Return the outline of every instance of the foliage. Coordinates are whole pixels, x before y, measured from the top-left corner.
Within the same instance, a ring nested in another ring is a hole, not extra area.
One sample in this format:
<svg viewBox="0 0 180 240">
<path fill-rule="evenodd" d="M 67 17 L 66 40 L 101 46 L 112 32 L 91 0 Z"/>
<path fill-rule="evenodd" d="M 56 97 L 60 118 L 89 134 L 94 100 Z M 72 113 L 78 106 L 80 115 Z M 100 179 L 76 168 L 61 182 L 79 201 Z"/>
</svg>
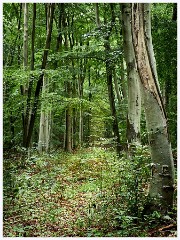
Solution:
<svg viewBox="0 0 180 240">
<path fill-rule="evenodd" d="M 46 154 L 39 156 L 34 151 L 29 159 L 23 159 L 23 166 L 20 156 L 13 155 L 7 156 L 4 165 L 4 236 L 9 237 L 58 237 L 63 236 L 100 237 L 109 236 L 118 237 L 141 236 L 149 236 L 149 231 L 158 225 L 161 219 L 158 213 L 146 217 L 146 221 L 143 220 L 143 207 L 147 200 L 146 194 L 150 172 L 149 164 L 148 163 L 150 158 L 148 149 L 144 147 L 138 147 L 136 150 L 136 155 L 130 159 L 125 155 L 120 160 L 114 152 L 101 148 L 94 147 L 81 150 L 72 154 L 61 152 Z M 167 224 L 170 220 L 166 220 Z"/>
<path fill-rule="evenodd" d="M 171 18 L 173 18 L 173 10 L 174 4 L 170 3 L 166 5 L 162 4 L 155 3 L 152 9 L 152 28 L 153 42 L 155 53 L 159 81 L 161 86 L 162 94 L 165 100 L 169 127 L 169 131 L 172 144 L 172 147 L 176 149 L 177 145 L 177 22 Z M 162 39 L 160 44 L 159 39 Z"/>
</svg>

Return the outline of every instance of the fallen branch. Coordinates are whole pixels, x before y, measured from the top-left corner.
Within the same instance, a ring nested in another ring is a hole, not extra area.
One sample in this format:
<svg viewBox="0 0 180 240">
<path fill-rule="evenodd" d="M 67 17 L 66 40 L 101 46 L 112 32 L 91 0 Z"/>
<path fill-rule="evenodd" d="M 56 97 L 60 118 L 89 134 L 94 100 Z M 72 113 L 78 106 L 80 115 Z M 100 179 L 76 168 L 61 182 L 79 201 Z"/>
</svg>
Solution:
<svg viewBox="0 0 180 240">
<path fill-rule="evenodd" d="M 165 226 L 159 229 L 159 231 L 161 231 L 169 229 L 173 227 L 177 227 L 176 226 L 175 224 L 169 224 L 171 225 Z"/>
</svg>

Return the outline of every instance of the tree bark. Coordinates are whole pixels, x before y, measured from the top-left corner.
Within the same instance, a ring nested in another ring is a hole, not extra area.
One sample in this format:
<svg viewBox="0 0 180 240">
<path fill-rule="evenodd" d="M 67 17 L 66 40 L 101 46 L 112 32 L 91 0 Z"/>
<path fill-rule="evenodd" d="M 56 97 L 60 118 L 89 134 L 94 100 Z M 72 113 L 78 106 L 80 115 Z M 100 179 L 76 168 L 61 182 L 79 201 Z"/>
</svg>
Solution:
<svg viewBox="0 0 180 240">
<path fill-rule="evenodd" d="M 65 117 L 66 130 L 65 135 L 65 151 L 70 152 L 72 152 L 72 110 L 70 104 L 68 103 L 66 108 Z M 71 97 L 72 93 L 72 82 L 68 79 L 66 79 L 65 82 L 65 89 L 66 97 L 69 98 Z M 67 26 L 67 17 L 63 4 L 62 11 L 62 26 L 65 30 Z M 64 33 L 64 45 L 65 51 L 68 51 L 68 36 L 66 30 Z M 67 59 L 65 62 L 67 67 L 69 63 Z"/>
<path fill-rule="evenodd" d="M 24 71 L 27 71 L 28 65 L 28 3 L 24 3 L 23 5 L 24 9 L 24 26 L 23 43 L 23 67 Z M 25 142 L 27 138 L 27 133 L 28 125 L 27 118 L 28 118 L 26 114 L 26 107 L 24 103 L 23 108 L 22 118 L 23 126 L 23 146 L 25 146 Z M 21 85 L 20 87 L 21 89 L 21 93 L 23 96 L 26 95 L 28 87 L 28 86 L 27 82 L 25 85 Z"/>
<path fill-rule="evenodd" d="M 43 102 L 41 106 L 42 108 L 40 118 L 39 136 L 38 147 L 38 149 L 39 153 L 46 152 L 50 151 L 49 150 L 50 141 L 51 125 L 51 111 L 49 110 L 45 110 L 45 105 Z M 49 89 L 48 85 L 49 85 L 48 77 L 46 75 L 46 77 L 44 76 L 43 80 L 42 95 L 43 99 L 45 98 L 47 93 L 48 93 Z"/>
<path fill-rule="evenodd" d="M 44 71 L 43 70 L 45 69 L 47 61 L 48 52 L 50 48 L 51 38 L 52 29 L 53 25 L 53 20 L 55 5 L 55 3 L 51 3 L 50 5 L 51 11 L 49 27 L 49 31 L 47 33 L 45 47 L 43 55 L 42 63 L 41 68 L 42 72 L 39 77 L 39 79 L 37 83 L 35 92 L 34 101 L 31 113 L 29 126 L 28 131 L 27 139 L 26 142 L 25 146 L 26 148 L 29 147 L 29 146 L 31 139 L 34 127 L 35 120 L 38 106 L 39 102 L 39 96 L 42 88 L 43 82 Z"/>
<path fill-rule="evenodd" d="M 163 212 L 167 210 L 172 208 L 173 204 L 174 180 L 174 167 L 171 146 L 168 135 L 167 122 L 166 116 L 162 100 L 160 93 L 159 88 L 156 81 L 156 76 L 154 73 L 154 68 L 153 63 L 151 57 L 153 53 L 148 52 L 153 50 L 149 47 L 146 38 L 146 25 L 145 21 L 150 21 L 150 14 L 147 20 L 145 11 L 147 8 L 146 4 L 134 3 L 132 6 L 132 22 L 133 44 L 135 52 L 136 61 L 138 72 L 140 77 L 142 94 L 144 102 L 145 108 L 146 124 L 147 126 L 149 142 L 151 150 L 152 166 L 152 174 L 149 195 L 153 200 L 152 203 L 152 209 L 157 209 Z"/>
<path fill-rule="evenodd" d="M 132 42 L 131 19 L 131 4 L 129 3 L 124 3 L 126 4 L 122 4 L 122 30 L 123 34 L 124 50 L 124 54 L 127 67 L 128 99 L 128 104 L 127 125 L 127 139 L 129 143 L 133 143 L 140 142 L 140 129 L 141 107 L 141 98 L 139 82 L 139 76 L 136 67 L 135 59 L 135 55 Z"/>
<path fill-rule="evenodd" d="M 88 144 L 90 147 L 91 133 L 91 114 L 92 116 L 91 106 L 89 107 L 88 116 L 88 124 L 87 129 L 88 127 L 87 134 Z M 90 105 L 92 101 L 92 97 L 91 82 L 91 69 L 89 65 L 88 70 L 88 80 L 89 90 L 89 94 L 88 98 Z"/>
<path fill-rule="evenodd" d="M 111 49 L 109 40 L 113 25 L 115 22 L 115 18 L 113 6 L 111 3 L 111 15 L 112 13 L 111 19 L 111 23 L 110 27 L 107 32 L 109 33 L 104 37 L 105 59 L 106 73 L 107 76 L 106 81 L 107 81 L 108 93 L 110 105 L 111 114 L 113 118 L 113 124 L 112 122 L 114 136 L 116 143 L 117 152 L 120 153 L 122 149 L 120 142 L 119 128 L 118 125 L 116 110 L 115 105 L 115 98 L 113 88 L 113 67 L 109 54 Z M 99 16 L 97 16 L 98 10 L 98 4 L 95 5 L 96 9 L 96 19 L 99 19 Z M 104 14 L 104 23 L 106 26 L 105 12 Z M 100 25 L 100 21 L 99 21 L 98 25 L 96 26 L 99 27 Z"/>
<path fill-rule="evenodd" d="M 100 27 L 100 23 L 99 12 L 99 8 L 98 3 L 95 3 L 95 13 L 96 23 L 97 27 Z"/>
<path fill-rule="evenodd" d="M 24 3 L 24 32 L 23 47 L 23 66 L 24 70 L 26 70 L 28 65 L 28 3 Z"/>
<path fill-rule="evenodd" d="M 116 94 L 119 104 L 121 104 L 122 98 L 120 92 L 118 83 L 116 74 L 116 70 L 114 69 L 113 71 L 114 83 Z"/>
<path fill-rule="evenodd" d="M 41 153 L 45 151 L 46 152 L 50 151 L 49 150 L 50 142 L 51 124 L 51 110 L 44 110 L 45 106 L 43 101 L 41 105 L 41 110 L 40 123 L 39 132 L 38 151 Z M 46 95 L 49 91 L 49 85 L 48 76 L 45 76 L 44 74 L 43 80 L 42 95 L 43 99 L 42 101 L 46 98 Z M 47 32 L 49 31 L 50 23 L 51 10 L 50 5 L 46 5 L 46 16 Z"/>
<path fill-rule="evenodd" d="M 36 3 L 33 3 L 33 17 L 32 24 L 32 28 L 31 37 L 32 35 L 31 40 L 31 71 L 35 70 L 34 69 L 35 53 L 35 49 L 34 51 L 35 47 L 35 30 L 36 14 Z"/>
</svg>

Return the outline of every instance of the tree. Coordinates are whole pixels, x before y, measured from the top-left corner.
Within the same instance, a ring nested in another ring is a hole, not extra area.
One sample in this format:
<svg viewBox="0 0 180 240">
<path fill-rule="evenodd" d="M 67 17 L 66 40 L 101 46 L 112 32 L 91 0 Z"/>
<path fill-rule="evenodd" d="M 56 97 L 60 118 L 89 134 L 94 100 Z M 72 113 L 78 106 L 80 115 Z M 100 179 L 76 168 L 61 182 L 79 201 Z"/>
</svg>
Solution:
<svg viewBox="0 0 180 240">
<path fill-rule="evenodd" d="M 51 110 L 47 109 L 45 109 L 45 105 L 43 100 L 42 101 L 41 108 L 41 112 L 39 128 L 39 137 L 38 146 L 38 150 L 41 154 L 43 151 L 47 152 L 49 151 L 50 143 L 51 124 Z M 49 83 L 48 76 L 44 74 L 43 78 L 42 95 L 42 99 L 44 99 L 45 99 L 47 94 L 49 91 Z M 46 22 L 47 28 L 47 32 L 49 32 L 51 11 L 50 4 L 46 4 L 48 5 L 45 5 L 46 13 L 46 17 L 47 21 Z"/>
<path fill-rule="evenodd" d="M 29 147 L 33 131 L 36 115 L 37 110 L 39 102 L 39 97 L 43 83 L 44 71 L 46 66 L 47 60 L 48 52 L 50 48 L 51 38 L 52 29 L 53 25 L 53 20 L 55 5 L 53 2 L 51 5 L 50 3 L 50 13 L 49 28 L 47 32 L 45 47 L 43 55 L 42 63 L 41 68 L 42 72 L 40 75 L 37 83 L 35 92 L 33 105 L 30 117 L 28 131 L 27 138 L 25 143 L 25 147 L 27 148 Z"/>
<path fill-rule="evenodd" d="M 111 58 L 110 55 L 111 48 L 110 43 L 110 37 L 112 30 L 114 24 L 115 24 L 114 5 L 112 4 L 110 4 L 111 11 L 111 15 L 110 26 L 108 26 L 106 17 L 105 8 L 104 11 L 104 26 L 107 26 L 106 30 L 106 34 L 104 34 L 104 43 L 105 55 L 106 75 L 106 79 L 108 91 L 109 100 L 111 113 L 113 120 L 112 126 L 115 139 L 117 147 L 117 151 L 119 154 L 122 149 L 120 142 L 119 128 L 118 123 L 115 104 L 115 99 L 113 87 L 113 72 L 114 66 Z M 97 27 L 100 27 L 100 20 L 98 15 L 99 13 L 98 5 L 96 2 L 95 7 L 95 14 Z"/>
<path fill-rule="evenodd" d="M 140 129 L 141 107 L 141 98 L 139 80 L 139 76 L 136 67 L 135 59 L 135 55 L 132 42 L 131 18 L 131 4 L 129 3 L 126 3 L 122 4 L 122 30 L 123 34 L 124 50 L 124 54 L 126 62 L 127 70 L 128 95 L 128 104 L 127 125 L 127 139 L 129 143 L 140 142 Z"/>
<path fill-rule="evenodd" d="M 132 20 L 131 24 L 133 36 L 133 44 L 134 48 L 137 67 L 140 78 L 141 84 L 141 89 L 144 103 L 146 120 L 149 142 L 151 150 L 152 164 L 152 174 L 150 187 L 149 194 L 151 198 L 154 198 L 153 205 L 156 209 L 160 209 L 163 211 L 172 208 L 173 204 L 174 180 L 174 167 L 171 146 L 169 139 L 167 121 L 162 99 L 157 82 L 155 70 L 151 56 L 153 56 L 152 42 L 150 43 L 152 47 L 148 47 L 147 36 L 145 25 L 146 23 L 151 21 L 149 11 L 150 13 L 150 4 L 145 4 L 136 3 L 132 5 Z"/>
</svg>

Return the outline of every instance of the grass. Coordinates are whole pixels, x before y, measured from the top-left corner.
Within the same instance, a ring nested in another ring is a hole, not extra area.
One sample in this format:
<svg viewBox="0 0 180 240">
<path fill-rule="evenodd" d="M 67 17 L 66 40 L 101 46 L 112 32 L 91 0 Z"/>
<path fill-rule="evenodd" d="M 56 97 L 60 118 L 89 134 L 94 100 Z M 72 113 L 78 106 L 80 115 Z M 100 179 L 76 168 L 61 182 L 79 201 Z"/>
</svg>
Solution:
<svg viewBox="0 0 180 240">
<path fill-rule="evenodd" d="M 148 166 L 150 157 L 147 149 L 142 150 L 138 153 L 138 157 L 132 161 L 127 160 L 126 153 L 120 160 L 113 151 L 104 150 L 100 148 L 86 148 L 71 154 L 60 152 L 59 153 L 40 156 L 34 153 L 30 159 L 23 159 L 12 157 L 4 159 L 4 222 L 3 226 L 4 230 L 4 237 L 69 237 L 73 236 L 88 237 L 143 237 L 150 236 L 152 229 L 156 229 L 160 223 L 151 221 L 151 226 L 148 225 L 150 218 L 145 222 L 142 218 L 143 205 L 146 200 L 145 192 L 147 187 L 149 173 Z M 162 233 L 155 233 L 155 235 L 161 236 Z M 138 165 L 141 159 L 141 167 Z"/>
</svg>

